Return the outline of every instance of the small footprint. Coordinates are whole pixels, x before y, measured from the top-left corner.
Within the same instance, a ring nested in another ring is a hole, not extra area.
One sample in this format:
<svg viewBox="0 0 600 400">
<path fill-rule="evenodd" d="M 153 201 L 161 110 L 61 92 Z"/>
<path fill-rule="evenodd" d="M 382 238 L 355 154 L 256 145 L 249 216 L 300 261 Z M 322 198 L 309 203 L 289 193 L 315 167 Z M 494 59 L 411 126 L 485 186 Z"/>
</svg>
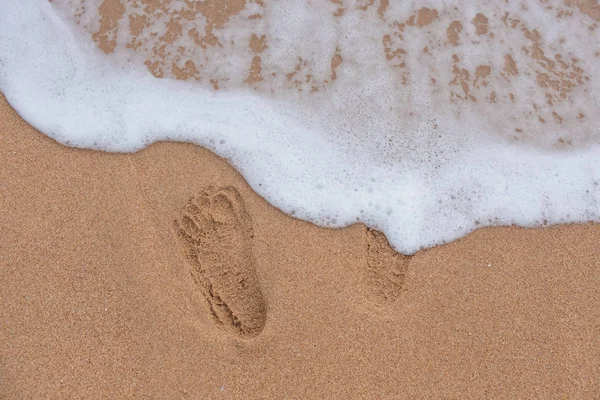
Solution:
<svg viewBox="0 0 600 400">
<path fill-rule="evenodd" d="M 396 252 L 390 245 L 383 233 L 373 229 L 367 228 L 366 233 L 367 256 L 366 263 L 366 267 L 363 271 L 362 284 L 364 293 L 368 300 L 379 305 L 385 305 L 390 304 L 397 300 L 401 294 L 405 282 L 408 269 L 409 257 Z"/>
<path fill-rule="evenodd" d="M 216 189 L 210 187 L 188 201 L 181 211 L 180 218 L 174 222 L 174 229 L 186 260 L 191 268 L 191 274 L 206 299 L 213 318 L 217 324 L 233 335 L 243 338 L 251 338 L 257 336 L 264 328 L 266 321 L 266 306 L 257 276 L 251 247 L 252 223 L 241 196 L 237 190 L 231 187 Z"/>
</svg>

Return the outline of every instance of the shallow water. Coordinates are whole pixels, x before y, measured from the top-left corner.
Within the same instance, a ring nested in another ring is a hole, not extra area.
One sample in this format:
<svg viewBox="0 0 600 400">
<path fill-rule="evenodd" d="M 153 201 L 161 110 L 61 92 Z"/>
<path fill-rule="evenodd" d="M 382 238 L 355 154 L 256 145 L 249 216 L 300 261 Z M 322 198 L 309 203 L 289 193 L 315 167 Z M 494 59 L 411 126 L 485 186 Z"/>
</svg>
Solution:
<svg viewBox="0 0 600 400">
<path fill-rule="evenodd" d="M 397 250 L 408 253 L 458 238 L 480 226 L 510 224 L 529 226 L 600 220 L 600 112 L 599 87 L 600 35 L 597 9 L 580 0 L 575 7 L 558 1 L 495 2 L 425 1 L 420 2 L 354 1 L 132 1 L 58 0 L 47 2 L 5 0 L 7 13 L 0 17 L 0 88 L 17 111 L 35 127 L 64 144 L 110 151 L 135 151 L 156 140 L 183 140 L 198 143 L 229 159 L 258 193 L 287 213 L 326 226 L 341 226 L 360 221 L 384 231 Z"/>
</svg>

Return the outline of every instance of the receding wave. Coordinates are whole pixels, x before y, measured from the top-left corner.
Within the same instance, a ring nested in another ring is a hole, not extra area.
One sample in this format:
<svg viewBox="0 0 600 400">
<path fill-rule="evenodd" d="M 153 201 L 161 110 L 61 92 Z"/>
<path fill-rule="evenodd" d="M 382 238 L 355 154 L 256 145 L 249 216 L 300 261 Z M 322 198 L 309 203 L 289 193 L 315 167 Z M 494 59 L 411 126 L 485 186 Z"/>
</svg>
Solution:
<svg viewBox="0 0 600 400">
<path fill-rule="evenodd" d="M 530 226 L 600 220 L 600 70 L 600 9 L 595 2 L 534 0 L 519 2 L 441 1 L 401 2 L 383 0 L 281 1 L 252 0 L 151 2 L 132 0 L 55 0 L 51 2 L 5 0 L 0 21 L 0 88 L 17 111 L 39 130 L 63 144 L 109 151 L 135 151 L 157 140 L 193 141 L 229 159 L 257 192 L 286 213 L 326 226 L 342 226 L 360 221 L 384 231 L 397 250 L 407 253 L 453 240 L 480 226 L 510 224 Z"/>
</svg>

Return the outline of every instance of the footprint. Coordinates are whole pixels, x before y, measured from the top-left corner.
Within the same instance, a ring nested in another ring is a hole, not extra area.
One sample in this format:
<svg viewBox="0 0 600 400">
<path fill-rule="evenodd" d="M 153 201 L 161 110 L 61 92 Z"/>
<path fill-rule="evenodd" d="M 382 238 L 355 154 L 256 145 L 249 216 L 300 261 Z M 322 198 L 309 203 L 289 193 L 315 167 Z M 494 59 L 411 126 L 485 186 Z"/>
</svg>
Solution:
<svg viewBox="0 0 600 400">
<path fill-rule="evenodd" d="M 266 321 L 266 305 L 260 288 L 251 247 L 252 225 L 250 217 L 246 210 L 242 197 L 236 189 L 228 187 L 217 190 L 211 187 L 189 200 L 182 210 L 179 219 L 174 222 L 174 228 L 186 260 L 191 268 L 191 274 L 206 299 L 213 318 L 217 324 L 232 334 L 242 338 L 251 338 L 257 336 L 264 328 Z"/>
<path fill-rule="evenodd" d="M 366 267 L 363 271 L 362 282 L 363 290 L 367 299 L 379 305 L 385 305 L 390 304 L 397 300 L 401 294 L 405 281 L 408 269 L 409 257 L 396 252 L 390 245 L 383 233 L 373 229 L 367 228 L 366 233 L 367 256 Z"/>
</svg>

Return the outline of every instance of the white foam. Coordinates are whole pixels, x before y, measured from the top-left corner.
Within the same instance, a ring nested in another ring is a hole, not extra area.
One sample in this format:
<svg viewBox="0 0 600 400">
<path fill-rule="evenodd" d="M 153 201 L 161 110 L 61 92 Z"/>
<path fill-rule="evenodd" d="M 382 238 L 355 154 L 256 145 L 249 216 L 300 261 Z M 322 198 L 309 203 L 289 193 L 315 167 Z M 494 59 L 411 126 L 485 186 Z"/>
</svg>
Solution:
<svg viewBox="0 0 600 400">
<path fill-rule="evenodd" d="M 282 211 L 321 225 L 339 227 L 360 221 L 384 231 L 397 250 L 407 253 L 453 240 L 481 226 L 507 224 L 528 226 L 600 220 L 600 121 L 598 48 L 600 40 L 597 30 L 590 30 L 593 20 L 577 11 L 557 22 L 552 13 L 532 0 L 523 4 L 495 6 L 483 1 L 459 11 L 452 1 L 421 3 L 438 10 L 439 16 L 425 27 L 406 26 L 401 39 L 396 21 L 405 21 L 416 12 L 411 2 L 393 2 L 381 19 L 375 6 L 364 10 L 348 6 L 341 17 L 332 16 L 333 4 L 314 5 L 294 0 L 274 2 L 257 25 L 249 25 L 247 15 L 256 11 L 256 4 L 248 4 L 246 12 L 231 18 L 232 29 L 216 32 L 226 46 L 200 52 L 189 38 L 179 37 L 176 44 L 209 73 L 227 77 L 224 90 L 212 91 L 206 82 L 200 84 L 155 78 L 141 65 L 142 55 L 126 50 L 124 28 L 116 36 L 118 52 L 106 57 L 75 25 L 65 20 L 49 2 L 32 0 L 3 0 L 0 22 L 0 89 L 22 117 L 42 132 L 64 144 L 108 151 L 133 152 L 157 140 L 193 141 L 229 159 L 257 192 Z M 549 59 L 559 52 L 567 62 L 566 72 L 581 67 L 580 82 L 573 76 L 563 98 L 557 90 L 551 107 L 537 80 L 545 67 L 530 57 L 532 42 L 524 38 L 521 24 L 513 29 L 498 21 L 506 11 L 530 30 L 537 29 L 545 37 L 541 47 Z M 236 44 L 257 30 L 268 37 L 269 50 L 261 54 L 263 70 L 275 74 L 250 89 L 243 87 L 252 53 Z M 299 56 L 321 89 L 316 93 L 291 87 L 284 73 L 295 66 Z M 478 11 L 489 16 L 492 35 L 477 35 L 470 22 Z M 449 44 L 445 33 L 451 21 L 460 18 L 463 22 L 459 47 Z M 469 100 L 454 72 L 455 68 L 471 72 L 467 82 L 476 102 Z M 91 31 L 98 29 L 90 0 L 81 18 Z M 511 54 L 519 67 L 519 75 L 509 77 L 504 70 L 505 54 Z M 485 63 L 491 70 L 485 85 L 475 82 L 475 68 Z M 406 51 L 402 59 L 386 59 L 385 46 Z M 344 58 L 331 81 L 331 60 L 335 53 Z M 552 120 L 552 110 L 559 114 L 564 121 Z M 556 149 L 556 143 L 567 143 L 568 149 Z M 159 22 L 152 29 L 165 33 Z M 390 35 L 390 43 L 381 42 L 384 35 Z M 495 102 L 485 101 L 495 92 Z"/>
</svg>

